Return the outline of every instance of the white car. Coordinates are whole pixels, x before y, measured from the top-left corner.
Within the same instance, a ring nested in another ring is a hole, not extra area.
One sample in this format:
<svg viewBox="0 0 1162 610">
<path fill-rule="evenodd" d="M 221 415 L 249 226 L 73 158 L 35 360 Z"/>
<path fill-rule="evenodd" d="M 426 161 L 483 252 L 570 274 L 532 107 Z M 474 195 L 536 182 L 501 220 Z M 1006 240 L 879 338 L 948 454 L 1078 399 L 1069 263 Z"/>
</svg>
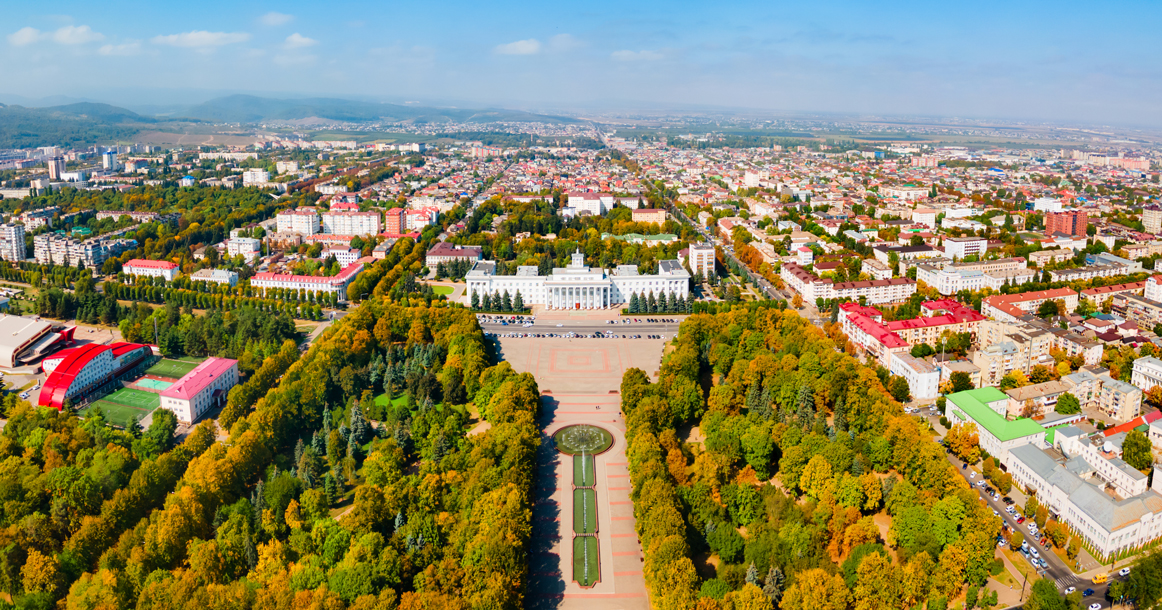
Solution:
<svg viewBox="0 0 1162 610">
<path fill-rule="evenodd" d="M 1034 547 L 1031 551 L 1032 556 L 1039 559 L 1040 557 L 1039 552 Z"/>
<path fill-rule="evenodd" d="M 969 478 L 972 479 L 976 478 L 975 477 L 975 472 L 970 472 Z"/>
<path fill-rule="evenodd" d="M 1087 608 L 1090 610 L 1100 610 L 1101 608 L 1101 604 L 1099 603 L 1093 603 Z"/>
<path fill-rule="evenodd" d="M 1118 574 L 1123 577 L 1128 576 L 1132 570 L 1128 567 L 1126 567 L 1119 570 Z"/>
<path fill-rule="evenodd" d="M 1064 595 L 1068 595 L 1076 591 L 1075 587 L 1069 587 L 1064 590 Z"/>
</svg>

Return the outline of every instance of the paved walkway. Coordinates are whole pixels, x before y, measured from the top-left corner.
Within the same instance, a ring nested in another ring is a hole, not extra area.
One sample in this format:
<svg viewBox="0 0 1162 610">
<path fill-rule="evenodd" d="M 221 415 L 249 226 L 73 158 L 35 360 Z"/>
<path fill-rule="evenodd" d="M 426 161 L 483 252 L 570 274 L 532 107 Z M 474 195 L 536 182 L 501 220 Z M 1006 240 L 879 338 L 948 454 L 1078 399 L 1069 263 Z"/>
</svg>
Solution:
<svg viewBox="0 0 1162 610">
<path fill-rule="evenodd" d="M 537 609 L 586 610 L 648 610 L 650 606 L 642 573 L 643 555 L 636 535 L 625 450 L 624 421 L 620 413 L 620 396 L 607 393 L 601 394 L 559 394 L 542 397 L 542 444 L 538 457 L 538 478 L 535 484 L 530 570 L 531 574 L 526 607 Z M 591 588 L 584 589 L 572 580 L 572 473 L 571 458 L 558 453 L 552 444 L 552 435 L 563 427 L 581 423 L 597 425 L 610 432 L 615 440 L 608 451 L 595 457 L 601 581 Z"/>
</svg>

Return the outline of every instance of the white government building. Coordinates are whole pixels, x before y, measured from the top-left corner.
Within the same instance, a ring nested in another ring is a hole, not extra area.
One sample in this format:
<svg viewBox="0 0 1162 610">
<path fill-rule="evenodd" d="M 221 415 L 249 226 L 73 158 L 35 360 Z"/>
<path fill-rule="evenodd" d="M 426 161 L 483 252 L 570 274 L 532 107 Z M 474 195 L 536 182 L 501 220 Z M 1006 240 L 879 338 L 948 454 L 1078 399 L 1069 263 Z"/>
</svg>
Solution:
<svg viewBox="0 0 1162 610">
<path fill-rule="evenodd" d="M 636 265 L 622 265 L 609 272 L 602 269 L 592 269 L 584 263 L 584 254 L 577 252 L 572 255 L 570 265 L 564 268 L 554 268 L 550 276 L 540 276 L 536 266 L 520 266 L 515 276 L 496 275 L 495 262 L 480 260 L 466 276 L 467 289 L 464 301 L 469 305 L 474 294 L 502 295 L 506 290 L 513 296 L 519 292 L 525 305 L 544 305 L 551 309 L 600 309 L 614 307 L 629 302 L 631 295 L 648 296 L 651 292 L 657 297 L 664 292 L 670 296 L 688 297 L 690 275 L 678 260 L 658 261 L 658 273 L 654 275 L 640 275 Z"/>
</svg>

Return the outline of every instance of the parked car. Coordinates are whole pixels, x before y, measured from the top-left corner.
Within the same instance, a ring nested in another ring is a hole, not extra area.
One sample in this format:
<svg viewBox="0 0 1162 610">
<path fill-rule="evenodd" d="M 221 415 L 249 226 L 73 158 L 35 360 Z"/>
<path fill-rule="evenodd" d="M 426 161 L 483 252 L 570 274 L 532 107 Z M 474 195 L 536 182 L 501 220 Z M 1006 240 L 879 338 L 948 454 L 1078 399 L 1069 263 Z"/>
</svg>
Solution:
<svg viewBox="0 0 1162 610">
<path fill-rule="evenodd" d="M 1124 577 L 1129 575 L 1131 571 L 1131 569 L 1132 568 L 1126 567 L 1119 570 L 1118 575 Z"/>
<path fill-rule="evenodd" d="M 1006 496 L 1001 501 L 1007 505 L 1012 505 L 1014 502 L 1010 497 Z"/>
</svg>

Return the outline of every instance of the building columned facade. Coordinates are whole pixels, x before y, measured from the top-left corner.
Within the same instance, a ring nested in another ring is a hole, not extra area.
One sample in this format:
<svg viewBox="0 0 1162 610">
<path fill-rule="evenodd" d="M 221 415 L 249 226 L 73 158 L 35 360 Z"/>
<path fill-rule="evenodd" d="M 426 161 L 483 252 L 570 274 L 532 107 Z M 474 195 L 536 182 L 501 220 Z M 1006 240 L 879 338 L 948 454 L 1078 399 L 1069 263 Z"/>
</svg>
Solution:
<svg viewBox="0 0 1162 610">
<path fill-rule="evenodd" d="M 519 292 L 524 303 L 544 305 L 551 309 L 600 309 L 618 306 L 629 302 L 632 294 L 641 297 L 667 295 L 684 299 L 688 297 L 690 275 L 678 260 L 658 261 L 658 274 L 640 275 L 636 265 L 622 265 L 610 273 L 602 269 L 593 269 L 585 264 L 583 253 L 573 253 L 570 266 L 554 269 L 551 275 L 541 276 L 535 266 L 520 267 L 514 276 L 496 275 L 495 262 L 479 261 L 466 276 L 467 288 L 466 300 L 470 303 L 474 295 L 501 295 L 506 291 L 513 296 Z"/>
</svg>

